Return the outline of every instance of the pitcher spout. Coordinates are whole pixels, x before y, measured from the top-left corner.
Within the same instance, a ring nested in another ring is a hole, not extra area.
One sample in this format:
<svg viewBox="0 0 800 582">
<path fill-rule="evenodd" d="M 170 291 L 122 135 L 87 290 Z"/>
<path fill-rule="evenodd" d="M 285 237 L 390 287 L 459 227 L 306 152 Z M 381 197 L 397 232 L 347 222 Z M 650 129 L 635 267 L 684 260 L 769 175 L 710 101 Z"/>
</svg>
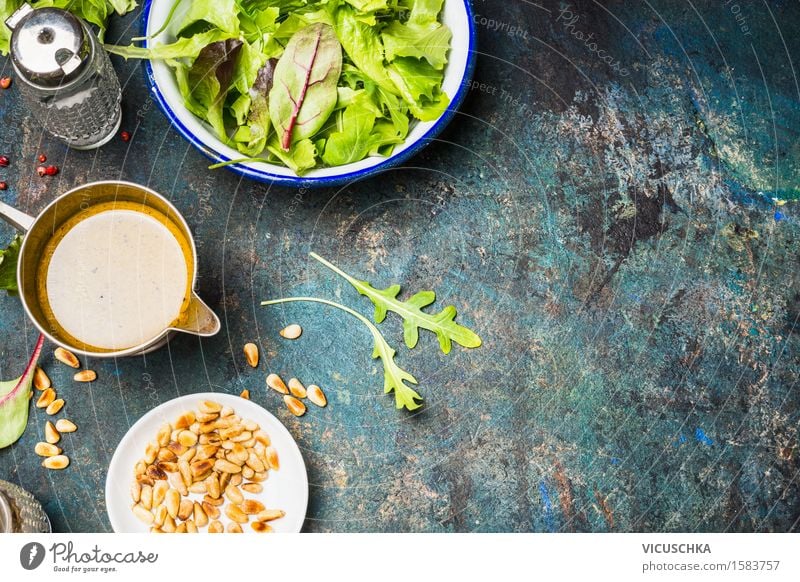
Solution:
<svg viewBox="0 0 800 582">
<path fill-rule="evenodd" d="M 217 334 L 221 328 L 221 324 L 218 317 L 200 298 L 197 294 L 193 292 L 188 306 L 184 314 L 174 326 L 175 330 L 203 337 L 208 337 Z"/>
</svg>

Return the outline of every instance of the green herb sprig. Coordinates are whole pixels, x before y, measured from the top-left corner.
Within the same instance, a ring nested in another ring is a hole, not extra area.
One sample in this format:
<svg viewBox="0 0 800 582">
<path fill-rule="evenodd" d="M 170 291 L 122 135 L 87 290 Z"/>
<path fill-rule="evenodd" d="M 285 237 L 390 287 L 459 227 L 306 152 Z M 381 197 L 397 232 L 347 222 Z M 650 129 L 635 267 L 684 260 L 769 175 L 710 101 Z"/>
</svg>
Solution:
<svg viewBox="0 0 800 582">
<path fill-rule="evenodd" d="M 292 297 L 275 300 L 263 301 L 261 305 L 266 306 L 292 302 L 313 302 L 328 305 L 341 310 L 358 319 L 367 326 L 373 337 L 374 343 L 373 358 L 381 358 L 384 370 L 384 393 L 394 392 L 397 409 L 405 408 L 409 410 L 414 410 L 420 407 L 422 398 L 418 393 L 405 383 L 406 381 L 414 384 L 418 383 L 414 376 L 397 365 L 394 360 L 396 352 L 388 343 L 375 325 L 362 315 L 347 307 L 337 303 L 323 299 L 312 297 Z"/>
<path fill-rule="evenodd" d="M 476 333 L 454 321 L 458 310 L 453 306 L 447 306 L 437 314 L 426 313 L 421 309 L 432 304 L 436 298 L 435 291 L 422 291 L 415 294 L 407 301 L 402 301 L 397 298 L 401 290 L 401 285 L 393 285 L 383 290 L 378 290 L 365 281 L 357 280 L 317 254 L 312 252 L 310 256 L 344 278 L 362 295 L 370 299 L 375 306 L 374 319 L 377 324 L 383 322 L 389 310 L 403 317 L 404 339 L 408 348 L 412 349 L 418 344 L 419 327 L 436 333 L 443 354 L 449 354 L 453 341 L 466 348 L 477 348 L 482 344 L 481 339 Z"/>
<path fill-rule="evenodd" d="M 355 279 L 328 261 L 312 252 L 310 256 L 347 280 L 361 294 L 369 298 L 375 306 L 374 318 L 377 324 L 383 322 L 390 310 L 403 317 L 405 343 L 412 350 L 418 343 L 419 328 L 427 329 L 437 335 L 442 350 L 445 354 L 450 353 L 453 341 L 465 347 L 475 348 L 481 345 L 481 339 L 476 333 L 454 321 L 457 313 L 455 307 L 449 305 L 438 314 L 427 313 L 421 310 L 435 301 L 436 296 L 433 291 L 423 291 L 416 294 L 407 301 L 397 299 L 401 289 L 400 285 L 393 285 L 384 290 L 377 290 L 367 282 Z M 373 358 L 380 358 L 384 367 L 384 393 L 394 392 L 396 407 L 414 410 L 421 406 L 422 397 L 404 382 L 418 383 L 414 376 L 398 366 L 394 360 L 396 353 L 375 325 L 362 315 L 350 308 L 328 300 L 312 297 L 292 297 L 261 302 L 262 307 L 291 302 L 315 302 L 335 307 L 357 318 L 369 328 L 374 340 Z"/>
</svg>

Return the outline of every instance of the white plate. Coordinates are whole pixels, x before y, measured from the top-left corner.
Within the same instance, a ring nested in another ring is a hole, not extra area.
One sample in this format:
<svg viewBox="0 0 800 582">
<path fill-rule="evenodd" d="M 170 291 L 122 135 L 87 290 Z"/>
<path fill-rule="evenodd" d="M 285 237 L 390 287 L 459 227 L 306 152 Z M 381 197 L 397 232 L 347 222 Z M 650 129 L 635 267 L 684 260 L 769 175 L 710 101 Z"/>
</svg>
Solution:
<svg viewBox="0 0 800 582">
<path fill-rule="evenodd" d="M 259 494 L 244 493 L 247 498 L 258 499 L 268 508 L 281 509 L 286 512 L 285 517 L 269 523 L 277 533 L 296 533 L 300 531 L 304 522 L 308 500 L 308 482 L 306 469 L 299 447 L 289 432 L 277 418 L 260 406 L 241 397 L 218 393 L 200 393 L 179 397 L 160 405 L 146 414 L 131 427 L 118 446 L 110 463 L 106 481 L 106 504 L 108 516 L 114 531 L 118 533 L 147 533 L 149 528 L 135 517 L 131 510 L 132 502 L 130 494 L 134 466 L 143 456 L 147 443 L 154 441 L 159 428 L 166 422 L 173 423 L 181 413 L 191 410 L 197 412 L 200 402 L 211 400 L 230 407 L 244 420 L 253 420 L 268 434 L 279 455 L 280 467 L 279 471 L 270 471 L 268 479 L 262 483 L 264 490 Z M 243 530 L 248 533 L 255 533 L 248 525 L 242 525 Z M 227 526 L 228 520 L 223 511 L 220 521 Z M 203 496 L 189 494 L 198 499 Z"/>
</svg>

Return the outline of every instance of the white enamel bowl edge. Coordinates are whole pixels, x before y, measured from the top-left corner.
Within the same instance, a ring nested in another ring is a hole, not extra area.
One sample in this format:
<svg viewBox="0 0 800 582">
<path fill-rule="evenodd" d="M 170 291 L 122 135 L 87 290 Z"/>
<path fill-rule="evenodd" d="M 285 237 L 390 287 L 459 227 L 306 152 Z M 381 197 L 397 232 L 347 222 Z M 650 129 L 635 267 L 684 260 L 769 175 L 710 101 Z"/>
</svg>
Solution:
<svg viewBox="0 0 800 582">
<path fill-rule="evenodd" d="M 358 162 L 336 167 L 315 169 L 301 177 L 288 168 L 264 162 L 229 164 L 227 169 L 249 179 L 298 187 L 335 186 L 362 179 L 398 165 L 417 153 L 434 138 L 449 122 L 467 94 L 474 69 L 476 52 L 476 32 L 469 0 L 445 0 L 442 20 L 454 32 L 444 76 L 443 89 L 452 101 L 447 110 L 435 121 L 415 123 L 403 145 L 399 144 L 389 157 L 372 156 Z M 213 162 L 226 162 L 243 157 L 241 153 L 220 141 L 207 124 L 196 117 L 184 107 L 174 74 L 167 65 L 159 61 L 145 61 L 146 75 L 152 97 L 179 133 Z M 145 0 L 143 7 L 143 31 L 146 36 L 157 31 L 165 20 L 173 4 L 173 0 Z M 146 43 L 168 43 L 171 39 L 166 31 Z"/>
</svg>

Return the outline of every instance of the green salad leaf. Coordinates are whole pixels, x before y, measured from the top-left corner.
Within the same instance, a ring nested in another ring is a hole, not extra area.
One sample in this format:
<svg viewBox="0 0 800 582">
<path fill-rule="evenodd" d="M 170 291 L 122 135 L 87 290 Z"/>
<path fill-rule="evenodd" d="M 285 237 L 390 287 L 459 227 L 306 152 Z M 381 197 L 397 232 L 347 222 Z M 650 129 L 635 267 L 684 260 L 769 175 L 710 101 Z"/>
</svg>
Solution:
<svg viewBox="0 0 800 582">
<path fill-rule="evenodd" d="M 0 448 L 4 448 L 16 442 L 23 433 L 27 425 L 29 406 L 29 396 L 31 389 L 33 374 L 44 343 L 44 336 L 40 335 L 31 358 L 22 376 L 16 380 L 8 381 L 0 381 Z"/>
<path fill-rule="evenodd" d="M 239 40 L 229 39 L 210 44 L 203 48 L 191 67 L 186 72 L 185 82 L 188 89 L 187 107 L 196 115 L 203 117 L 209 122 L 223 141 L 228 140 L 223 117 L 223 105 L 234 74 L 234 68 L 243 43 Z M 183 80 L 178 85 L 184 87 Z"/>
<path fill-rule="evenodd" d="M 384 63 L 384 50 L 378 30 L 362 22 L 358 19 L 356 11 L 348 6 L 341 6 L 337 12 L 336 32 L 349 58 L 357 68 L 361 70 L 368 78 L 388 92 L 397 94 L 397 89 L 387 74 Z"/>
<path fill-rule="evenodd" d="M 450 45 L 451 35 L 449 28 L 438 23 L 426 26 L 405 25 L 395 21 L 388 25 L 382 34 L 382 40 L 384 45 L 386 60 L 390 62 L 397 56 L 414 57 L 427 60 L 437 71 L 443 69 L 447 61 L 447 54 Z"/>
<path fill-rule="evenodd" d="M 239 126 L 233 138 L 237 143 L 238 149 L 247 155 L 256 156 L 264 150 L 270 128 L 270 122 L 268 96 L 273 84 L 276 59 L 269 59 L 265 65 L 259 69 L 252 88 L 247 95 L 241 96 L 249 102 L 249 112 L 246 123 Z"/>
<path fill-rule="evenodd" d="M 437 314 L 426 313 L 421 309 L 432 304 L 436 298 L 434 291 L 422 291 L 415 294 L 407 301 L 402 301 L 397 298 L 402 288 L 398 285 L 393 285 L 383 290 L 374 289 L 368 282 L 355 279 L 315 253 L 311 253 L 310 256 L 347 280 L 358 292 L 371 300 L 375 307 L 374 318 L 377 323 L 381 323 L 386 317 L 388 311 L 392 311 L 403 318 L 404 338 L 407 347 L 413 348 L 417 345 L 419 328 L 427 329 L 437 335 L 442 353 L 450 353 L 453 340 L 464 347 L 471 348 L 479 347 L 482 343 L 480 337 L 471 330 L 454 322 L 458 310 L 452 306 L 447 306 Z"/>
<path fill-rule="evenodd" d="M 176 37 L 190 37 L 195 31 L 204 32 L 210 27 L 227 33 L 234 37 L 239 36 L 239 22 L 236 0 L 192 0 L 180 3 L 176 15 L 183 10 L 184 14 L 179 18 L 179 23 L 176 27 Z"/>
<path fill-rule="evenodd" d="M 369 156 L 387 156 L 406 139 L 414 122 L 438 119 L 450 103 L 442 85 L 453 33 L 441 22 L 442 0 L 183 0 L 178 0 L 148 48 L 137 46 L 108 46 L 108 51 L 129 58 L 160 59 L 173 68 L 186 108 L 209 124 L 224 143 L 234 146 L 249 160 L 261 159 L 285 165 L 300 174 L 317 167 L 346 165 Z M 219 68 L 209 63 L 205 47 L 225 40 L 240 43 L 235 55 L 212 53 L 227 62 L 219 70 L 233 69 L 231 83 L 216 85 L 215 74 L 203 75 Z M 277 59 L 269 84 L 258 74 L 270 59 Z M 166 35 L 170 43 L 158 41 Z"/>
<path fill-rule="evenodd" d="M 152 48 L 147 48 L 132 46 L 104 45 L 108 52 L 121 56 L 127 59 L 132 58 L 165 60 L 175 67 L 189 68 L 183 63 L 178 62 L 179 59 L 196 59 L 202 50 L 210 44 L 232 38 L 230 34 L 217 29 L 213 29 L 206 32 L 189 37 L 179 39 L 172 43 L 158 45 Z"/>
<path fill-rule="evenodd" d="M 292 143 L 313 136 L 325 123 L 336 105 L 338 94 L 336 88 L 341 72 L 342 59 L 341 46 L 332 28 L 324 23 L 317 23 L 304 28 L 293 35 L 275 68 L 274 81 L 269 97 L 270 117 L 278 135 L 282 149 L 288 152 Z"/>
<path fill-rule="evenodd" d="M 376 326 L 362 315 L 347 307 L 337 303 L 323 299 L 311 297 L 293 297 L 267 301 L 263 301 L 261 305 L 266 306 L 292 302 L 315 302 L 331 306 L 346 312 L 359 320 L 366 325 L 373 337 L 374 345 L 372 358 L 380 358 L 384 369 L 384 393 L 394 393 L 396 406 L 397 409 L 405 408 L 409 410 L 414 410 L 420 407 L 422 398 L 417 392 L 405 383 L 418 384 L 417 380 L 408 372 L 397 365 L 394 359 L 396 354 L 395 350 L 390 346 Z"/>
<path fill-rule="evenodd" d="M 279 160 L 285 165 L 300 174 L 316 165 L 317 150 L 316 146 L 312 140 L 308 138 L 299 141 L 292 144 L 289 151 L 284 150 L 275 133 L 273 133 L 267 144 L 267 150 L 271 155 L 271 159 Z"/>
<path fill-rule="evenodd" d="M 18 291 L 16 274 L 20 248 L 22 241 L 22 237 L 17 235 L 6 250 L 0 250 L 0 289 L 5 290 L 10 294 L 14 294 Z"/>
<path fill-rule="evenodd" d="M 331 166 L 342 165 L 363 159 L 372 150 L 373 137 L 372 132 L 375 125 L 375 113 L 359 103 L 353 103 L 345 108 L 338 117 L 337 126 L 337 131 L 328 137 L 322 158 L 325 163 Z"/>
</svg>

